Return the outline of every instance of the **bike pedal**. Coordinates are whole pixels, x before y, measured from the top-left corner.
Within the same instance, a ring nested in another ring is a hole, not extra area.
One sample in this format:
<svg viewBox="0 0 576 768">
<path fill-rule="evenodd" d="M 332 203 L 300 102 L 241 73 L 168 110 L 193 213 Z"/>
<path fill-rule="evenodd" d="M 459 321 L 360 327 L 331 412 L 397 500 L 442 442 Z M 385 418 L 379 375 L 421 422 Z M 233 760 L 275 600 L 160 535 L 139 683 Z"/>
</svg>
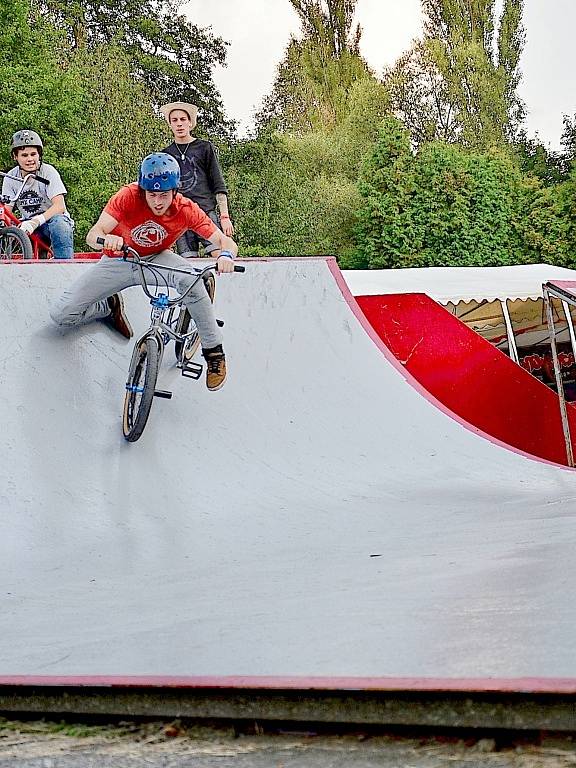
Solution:
<svg viewBox="0 0 576 768">
<path fill-rule="evenodd" d="M 154 396 L 167 399 L 171 399 L 173 395 L 174 394 L 170 391 L 160 390 L 155 390 L 154 392 Z"/>
<path fill-rule="evenodd" d="M 224 321 L 220 319 L 217 319 L 216 322 L 219 327 L 223 327 L 224 325 Z"/>
<path fill-rule="evenodd" d="M 184 361 L 180 364 L 182 376 L 188 377 L 196 380 L 200 378 L 204 367 L 200 364 L 192 361 Z"/>
</svg>

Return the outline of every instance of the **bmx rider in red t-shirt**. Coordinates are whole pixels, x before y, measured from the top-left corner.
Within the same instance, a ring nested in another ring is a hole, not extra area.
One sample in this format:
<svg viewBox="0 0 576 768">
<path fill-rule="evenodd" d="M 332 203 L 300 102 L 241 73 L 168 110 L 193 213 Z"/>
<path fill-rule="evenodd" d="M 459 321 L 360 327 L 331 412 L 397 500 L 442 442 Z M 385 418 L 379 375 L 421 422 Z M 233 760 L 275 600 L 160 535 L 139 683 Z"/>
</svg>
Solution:
<svg viewBox="0 0 576 768">
<path fill-rule="evenodd" d="M 124 243 L 136 250 L 145 261 L 170 267 L 189 269 L 189 262 L 169 249 L 184 232 L 191 229 L 218 247 L 214 252 L 219 273 L 232 273 L 238 249 L 235 242 L 220 231 L 206 214 L 192 201 L 179 194 L 180 169 L 174 158 L 165 153 L 153 153 L 142 161 L 138 182 L 123 187 L 110 199 L 86 239 L 91 248 L 104 251 L 102 258 L 75 281 L 59 298 L 51 309 L 51 317 L 59 326 L 68 327 L 86 323 L 96 319 L 105 319 L 126 338 L 132 337 L 132 329 L 125 313 L 121 293 L 124 288 L 140 284 L 140 269 L 133 263 L 117 258 Z M 206 383 L 209 390 L 216 390 L 223 386 L 226 376 L 226 363 L 222 343 L 222 333 L 217 323 L 212 303 L 203 281 L 199 280 L 183 302 L 197 327 L 207 365 Z M 183 293 L 196 277 L 166 271 L 166 277 L 170 286 Z"/>
</svg>

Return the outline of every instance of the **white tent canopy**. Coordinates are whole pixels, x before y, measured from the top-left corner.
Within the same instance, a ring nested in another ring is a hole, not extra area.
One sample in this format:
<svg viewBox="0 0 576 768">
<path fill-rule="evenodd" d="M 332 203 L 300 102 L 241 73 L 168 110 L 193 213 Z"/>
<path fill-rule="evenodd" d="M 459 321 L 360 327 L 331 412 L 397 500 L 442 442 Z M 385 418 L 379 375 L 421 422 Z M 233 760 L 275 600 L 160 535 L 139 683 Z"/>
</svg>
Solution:
<svg viewBox="0 0 576 768">
<path fill-rule="evenodd" d="M 410 293 L 423 293 L 441 304 L 488 300 L 538 299 L 542 297 L 542 284 L 550 280 L 576 280 L 576 270 L 541 264 L 498 267 L 441 267 L 371 270 L 349 270 L 342 272 L 353 296 Z"/>
</svg>

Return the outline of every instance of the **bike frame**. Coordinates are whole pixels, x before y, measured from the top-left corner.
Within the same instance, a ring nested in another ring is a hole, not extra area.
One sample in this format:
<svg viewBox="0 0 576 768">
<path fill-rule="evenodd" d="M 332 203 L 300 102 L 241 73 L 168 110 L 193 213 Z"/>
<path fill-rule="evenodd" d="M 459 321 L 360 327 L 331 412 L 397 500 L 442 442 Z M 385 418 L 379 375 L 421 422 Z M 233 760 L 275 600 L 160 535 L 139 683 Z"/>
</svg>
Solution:
<svg viewBox="0 0 576 768">
<path fill-rule="evenodd" d="M 216 269 L 216 264 L 211 264 L 201 270 L 194 268 L 194 273 L 187 270 L 147 262 L 141 259 L 138 253 L 127 246 L 124 246 L 124 260 L 129 261 L 137 265 L 139 269 L 142 288 L 149 298 L 152 307 L 151 314 L 151 323 L 149 327 L 138 339 L 135 343 L 128 374 L 128 381 L 132 380 L 139 359 L 140 349 L 144 341 L 148 338 L 153 338 L 158 347 L 159 363 L 162 363 L 165 346 L 170 340 L 184 342 L 198 331 L 194 329 L 183 335 L 176 333 L 172 326 L 174 322 L 173 316 L 174 308 L 182 306 L 182 302 L 205 273 Z M 184 293 L 170 299 L 168 294 L 162 292 L 155 294 L 149 290 L 145 274 L 146 268 L 152 271 L 161 270 L 189 275 L 195 273 L 196 279 Z M 184 364 L 191 378 L 198 378 L 202 369 L 201 365 L 189 362 L 185 364 L 181 361 L 177 364 L 184 371 Z M 163 320 L 168 311 L 168 321 Z"/>
<path fill-rule="evenodd" d="M 11 210 L 17 203 L 29 179 L 45 180 L 33 173 L 29 173 L 24 176 L 22 180 L 20 189 L 14 200 L 10 199 L 5 196 L 0 196 L 0 234 L 2 227 L 14 226 L 18 227 L 23 222 Z M 33 249 L 33 259 L 42 259 L 40 258 L 50 259 L 54 257 L 51 247 L 43 240 L 39 234 L 34 232 L 29 236 Z M 9 174 L 0 172 L 0 177 L 9 177 Z M 44 252 L 47 255 L 43 256 Z"/>
<path fill-rule="evenodd" d="M 138 267 L 142 287 L 152 306 L 150 326 L 135 343 L 129 368 L 124 405 L 123 430 L 125 438 L 132 443 L 140 438 L 147 422 L 154 397 L 171 398 L 173 392 L 157 389 L 156 387 L 166 345 L 172 338 L 176 343 L 176 364 L 184 377 L 199 379 L 204 366 L 191 360 L 199 343 L 198 328 L 188 329 L 192 319 L 189 312 L 182 309 L 183 301 L 208 271 L 217 269 L 217 263 L 213 263 L 202 269 L 186 269 L 145 261 L 129 246 L 124 245 L 121 249 L 125 259 Z M 162 275 L 162 271 L 183 274 L 193 278 L 185 291 L 170 299 L 168 279 Z M 244 266 L 234 264 L 233 271 L 245 272 Z M 181 308 L 175 322 L 173 312 L 176 307 Z M 103 246 L 106 239 L 99 237 L 96 242 Z M 150 281 L 145 269 L 154 275 L 154 281 Z M 163 292 L 160 280 L 164 281 L 167 292 Z M 157 284 L 151 291 L 148 286 L 148 282 Z"/>
</svg>

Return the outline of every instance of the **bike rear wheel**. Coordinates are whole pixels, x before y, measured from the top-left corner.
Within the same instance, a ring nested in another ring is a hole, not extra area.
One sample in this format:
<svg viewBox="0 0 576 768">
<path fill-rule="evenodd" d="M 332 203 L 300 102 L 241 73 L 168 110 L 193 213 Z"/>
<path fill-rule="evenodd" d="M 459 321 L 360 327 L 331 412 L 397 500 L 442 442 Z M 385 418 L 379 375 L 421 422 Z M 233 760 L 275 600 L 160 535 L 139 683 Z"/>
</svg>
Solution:
<svg viewBox="0 0 576 768">
<path fill-rule="evenodd" d="M 17 227 L 13 226 L 0 228 L 0 260 L 29 259 L 33 259 L 33 249 L 32 244 L 28 235 Z"/>
<path fill-rule="evenodd" d="M 197 351 L 200 341 L 199 335 L 194 326 L 193 332 L 184 342 L 180 341 L 175 341 L 175 351 L 176 357 L 179 362 L 183 360 L 191 360 Z M 180 335 L 184 335 L 190 332 L 191 325 L 193 327 L 193 322 L 187 309 L 182 306 L 176 327 L 176 332 Z"/>
<path fill-rule="evenodd" d="M 148 336 L 142 342 L 137 352 L 138 356 L 131 375 L 126 385 L 126 392 L 124 404 L 123 425 L 123 433 L 126 440 L 133 443 L 140 438 L 146 425 L 150 412 L 154 396 L 158 374 L 160 358 L 158 344 L 154 338 Z"/>
<path fill-rule="evenodd" d="M 193 333 L 185 342 L 175 341 L 175 353 L 177 359 L 180 363 L 183 359 L 189 361 L 193 358 L 197 351 L 200 343 L 199 334 L 195 328 Z M 176 326 L 176 332 L 180 335 L 184 335 L 189 332 L 192 325 L 192 320 L 187 308 L 182 305 Z M 211 302 L 214 303 L 215 285 L 215 278 L 213 273 L 209 272 L 203 278 L 205 286 Z"/>
</svg>

